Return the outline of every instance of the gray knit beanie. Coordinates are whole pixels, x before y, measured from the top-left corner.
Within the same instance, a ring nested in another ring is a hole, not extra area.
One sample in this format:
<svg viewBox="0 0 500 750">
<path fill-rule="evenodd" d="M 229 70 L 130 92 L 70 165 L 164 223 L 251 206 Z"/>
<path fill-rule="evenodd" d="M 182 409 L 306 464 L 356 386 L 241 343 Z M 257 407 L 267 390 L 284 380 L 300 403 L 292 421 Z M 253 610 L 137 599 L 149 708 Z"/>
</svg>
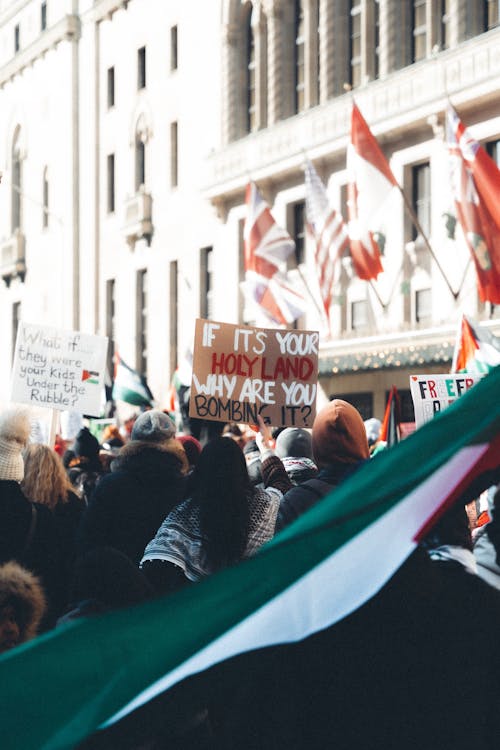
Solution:
<svg viewBox="0 0 500 750">
<path fill-rule="evenodd" d="M 135 422 L 131 434 L 131 440 L 159 443 L 166 441 L 175 436 L 176 429 L 174 423 L 169 416 L 160 410 L 153 409 L 145 412 L 138 417 Z"/>
<path fill-rule="evenodd" d="M 26 409 L 20 408 L 10 408 L 0 415 L 0 480 L 10 480 L 21 482 L 24 477 L 24 464 L 22 453 L 28 442 L 31 430 L 31 423 Z"/>
</svg>

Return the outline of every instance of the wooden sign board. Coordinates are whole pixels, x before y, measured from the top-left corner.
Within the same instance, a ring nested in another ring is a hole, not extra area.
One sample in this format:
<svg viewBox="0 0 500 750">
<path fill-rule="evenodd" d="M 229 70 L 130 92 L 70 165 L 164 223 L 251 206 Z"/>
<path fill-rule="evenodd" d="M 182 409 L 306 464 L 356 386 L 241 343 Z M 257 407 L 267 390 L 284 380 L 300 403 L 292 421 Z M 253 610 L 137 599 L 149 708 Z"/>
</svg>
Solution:
<svg viewBox="0 0 500 750">
<path fill-rule="evenodd" d="M 267 425 L 311 427 L 316 413 L 319 332 L 269 329 L 221 323 L 199 319 L 196 323 L 189 413 L 190 417 L 218 421 L 257 424 L 257 415 L 261 416 Z"/>
</svg>

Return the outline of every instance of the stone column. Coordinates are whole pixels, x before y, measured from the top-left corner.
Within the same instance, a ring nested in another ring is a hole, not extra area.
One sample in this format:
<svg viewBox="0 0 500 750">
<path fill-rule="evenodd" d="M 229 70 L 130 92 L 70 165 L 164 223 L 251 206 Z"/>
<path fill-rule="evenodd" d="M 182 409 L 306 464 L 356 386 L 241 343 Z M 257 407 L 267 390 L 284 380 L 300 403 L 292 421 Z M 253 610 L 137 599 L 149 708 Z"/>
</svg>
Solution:
<svg viewBox="0 0 500 750">
<path fill-rule="evenodd" d="M 223 27 L 222 40 L 222 144 L 226 145 L 241 135 L 241 93 L 240 89 L 241 79 L 241 63 L 238 43 L 241 32 L 236 24 L 228 24 Z"/>
<path fill-rule="evenodd" d="M 332 52 L 334 45 L 334 7 L 330 0 L 319 0 L 319 16 L 320 20 L 319 31 L 319 99 L 321 103 L 325 102 L 334 97 L 334 60 Z"/>
</svg>

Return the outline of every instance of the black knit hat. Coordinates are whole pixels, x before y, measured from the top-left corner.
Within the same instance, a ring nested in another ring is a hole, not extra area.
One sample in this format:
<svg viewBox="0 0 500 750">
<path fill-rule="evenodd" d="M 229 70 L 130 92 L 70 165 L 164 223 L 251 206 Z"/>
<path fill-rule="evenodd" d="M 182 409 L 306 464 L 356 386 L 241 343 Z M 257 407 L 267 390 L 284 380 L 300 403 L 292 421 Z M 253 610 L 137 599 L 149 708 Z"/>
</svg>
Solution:
<svg viewBox="0 0 500 750">
<path fill-rule="evenodd" d="M 312 440 L 310 432 L 302 428 L 295 428 L 291 427 L 283 430 L 276 439 L 275 452 L 280 458 L 290 457 L 306 457 L 312 459 Z"/>
<path fill-rule="evenodd" d="M 84 457 L 93 460 L 98 458 L 100 448 L 98 440 L 94 437 L 87 427 L 84 427 L 78 432 L 72 449 L 76 457 Z"/>
</svg>

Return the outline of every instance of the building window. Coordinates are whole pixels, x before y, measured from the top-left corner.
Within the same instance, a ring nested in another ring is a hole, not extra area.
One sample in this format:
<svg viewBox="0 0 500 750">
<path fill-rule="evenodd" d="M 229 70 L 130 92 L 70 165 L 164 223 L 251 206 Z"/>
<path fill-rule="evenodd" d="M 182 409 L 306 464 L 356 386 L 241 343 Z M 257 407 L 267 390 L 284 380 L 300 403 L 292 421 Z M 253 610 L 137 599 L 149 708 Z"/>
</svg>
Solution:
<svg viewBox="0 0 500 750">
<path fill-rule="evenodd" d="M 19 323 L 21 319 L 21 303 L 18 301 L 13 303 L 12 308 L 12 338 L 11 357 L 12 362 L 15 354 L 17 335 L 18 331 Z"/>
<path fill-rule="evenodd" d="M 46 2 L 42 2 L 40 8 L 40 27 L 41 31 L 44 31 L 47 27 L 47 4 Z"/>
<path fill-rule="evenodd" d="M 351 329 L 354 331 L 366 330 L 368 326 L 368 306 L 366 300 L 361 300 L 359 301 L 355 301 L 351 303 Z"/>
<path fill-rule="evenodd" d="M 108 109 L 114 107 L 115 103 L 115 69 L 113 66 L 107 69 L 107 105 Z"/>
<path fill-rule="evenodd" d="M 178 122 L 172 122 L 170 126 L 170 182 L 172 188 L 178 186 Z"/>
<path fill-rule="evenodd" d="M 116 287 L 114 278 L 106 281 L 106 335 L 108 338 L 108 354 L 107 365 L 109 373 L 112 377 L 114 369 L 114 362 L 116 335 L 116 301 L 115 299 Z"/>
<path fill-rule="evenodd" d="M 48 227 L 49 223 L 49 192 L 48 171 L 47 167 L 43 170 L 42 187 L 42 226 L 44 229 Z"/>
<path fill-rule="evenodd" d="M 142 47 L 138 50 L 137 57 L 137 86 L 138 90 L 142 89 L 146 87 L 146 47 Z"/>
<path fill-rule="evenodd" d="M 361 45 L 361 27 L 362 15 L 361 0 L 354 0 L 350 4 L 349 33 L 350 39 L 350 83 L 352 87 L 358 87 L 361 83 L 362 66 Z"/>
<path fill-rule="evenodd" d="M 214 292 L 213 285 L 213 247 L 205 247 L 200 252 L 200 317 L 210 320 L 213 316 L 213 296 Z"/>
<path fill-rule="evenodd" d="M 115 209 L 115 155 L 110 153 L 107 157 L 107 213 L 114 213 Z"/>
<path fill-rule="evenodd" d="M 486 31 L 494 28 L 499 25 L 500 19 L 500 4 L 499 0 L 484 0 L 483 5 L 483 29 Z"/>
<path fill-rule="evenodd" d="M 304 6 L 303 0 L 295 0 L 294 15 L 294 37 L 295 41 L 294 58 L 294 87 L 295 91 L 294 98 L 294 112 L 297 113 L 305 110 L 305 48 L 305 29 Z"/>
<path fill-rule="evenodd" d="M 380 74 L 380 58 L 381 54 L 380 41 L 380 0 L 375 0 L 374 5 L 374 38 L 373 36 L 374 45 L 373 74 L 375 79 L 379 78 Z"/>
<path fill-rule="evenodd" d="M 145 143 L 140 133 L 137 133 L 135 141 L 135 191 L 138 192 L 145 184 L 145 172 L 146 168 L 145 159 Z"/>
<path fill-rule="evenodd" d="M 250 5 L 246 19 L 246 110 L 247 114 L 246 131 L 251 132 L 257 129 L 256 104 L 256 56 L 254 30 L 252 24 L 252 9 Z"/>
<path fill-rule="evenodd" d="M 16 54 L 20 49 L 20 28 L 19 24 L 16 24 L 14 28 L 14 50 Z"/>
<path fill-rule="evenodd" d="M 170 330 L 170 373 L 174 372 L 178 363 L 178 261 L 171 261 L 169 269 L 169 308 Z"/>
<path fill-rule="evenodd" d="M 170 32 L 170 70 L 172 71 L 177 70 L 178 66 L 178 28 L 176 25 L 171 27 Z"/>
<path fill-rule="evenodd" d="M 11 226 L 12 232 L 21 228 L 22 222 L 22 165 L 20 139 L 20 131 L 18 130 L 14 138 L 12 153 L 12 173 L 11 196 Z"/>
<path fill-rule="evenodd" d="M 137 305 L 136 312 L 137 318 L 136 357 L 137 367 L 139 372 L 142 376 L 147 377 L 148 355 L 147 326 L 148 319 L 147 298 L 147 270 L 141 270 L 137 272 L 136 288 L 137 294 Z"/>
<path fill-rule="evenodd" d="M 295 254 L 296 266 L 305 262 L 305 201 L 300 201 L 289 205 L 289 220 L 287 223 L 290 227 L 290 233 L 295 243 Z"/>
<path fill-rule="evenodd" d="M 430 323 L 432 320 L 432 297 L 431 288 L 419 290 L 415 291 L 415 319 L 417 323 Z"/>
<path fill-rule="evenodd" d="M 428 162 L 412 167 L 412 181 L 413 207 L 421 227 L 427 238 L 429 238 L 431 229 L 431 201 L 430 178 L 430 166 Z M 412 240 L 417 239 L 418 231 L 416 227 L 413 227 Z"/>
<path fill-rule="evenodd" d="M 494 140 L 496 141 L 491 141 L 485 144 L 486 151 L 500 169 L 500 140 Z"/>
<path fill-rule="evenodd" d="M 339 399 L 346 401 L 353 405 L 360 413 L 364 421 L 373 417 L 373 392 L 357 392 L 353 393 L 334 394 L 330 396 L 330 400 Z"/>
<path fill-rule="evenodd" d="M 448 49 L 450 46 L 450 30 L 451 8 L 450 10 L 451 0 L 441 0 L 440 27 L 441 45 L 441 49 Z"/>
<path fill-rule="evenodd" d="M 412 17 L 412 63 L 426 58 L 427 40 L 426 7 L 427 0 L 413 0 Z"/>
</svg>

